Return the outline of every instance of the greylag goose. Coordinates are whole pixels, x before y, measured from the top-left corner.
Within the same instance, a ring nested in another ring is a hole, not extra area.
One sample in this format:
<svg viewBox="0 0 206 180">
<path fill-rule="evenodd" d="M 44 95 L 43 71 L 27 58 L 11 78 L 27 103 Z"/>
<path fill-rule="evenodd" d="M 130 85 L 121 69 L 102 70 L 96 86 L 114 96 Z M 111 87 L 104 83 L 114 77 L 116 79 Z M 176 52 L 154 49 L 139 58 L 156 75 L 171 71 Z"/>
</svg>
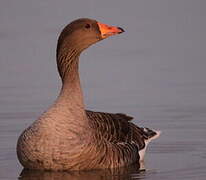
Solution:
<svg viewBox="0 0 206 180">
<path fill-rule="evenodd" d="M 72 22 L 64 28 L 60 35 L 58 40 L 56 57 L 58 70 L 62 81 L 62 87 L 59 95 L 54 104 L 26 129 L 20 136 L 17 143 L 17 155 L 20 162 L 25 169 L 50 170 L 60 171 L 63 170 L 84 170 L 93 169 L 116 168 L 127 166 L 136 163 L 138 166 L 144 159 L 144 155 L 148 142 L 158 137 L 161 132 L 152 130 L 148 128 L 140 128 L 130 121 L 134 118 L 124 114 L 118 113 L 114 114 L 110 113 L 87 111 L 85 108 L 78 70 L 79 58 L 82 51 L 91 45 L 110 36 L 124 32 L 123 28 L 106 25 L 91 19 L 82 18 Z"/>
</svg>

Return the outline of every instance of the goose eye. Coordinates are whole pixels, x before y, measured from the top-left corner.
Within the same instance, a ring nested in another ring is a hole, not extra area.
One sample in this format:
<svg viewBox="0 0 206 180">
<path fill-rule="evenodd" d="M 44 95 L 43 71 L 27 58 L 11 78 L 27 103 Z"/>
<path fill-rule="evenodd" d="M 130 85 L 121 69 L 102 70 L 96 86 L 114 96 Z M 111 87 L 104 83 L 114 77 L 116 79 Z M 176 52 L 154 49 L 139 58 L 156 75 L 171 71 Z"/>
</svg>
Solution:
<svg viewBox="0 0 206 180">
<path fill-rule="evenodd" d="M 86 24 L 85 27 L 87 29 L 88 29 L 92 26 L 90 24 Z"/>
</svg>

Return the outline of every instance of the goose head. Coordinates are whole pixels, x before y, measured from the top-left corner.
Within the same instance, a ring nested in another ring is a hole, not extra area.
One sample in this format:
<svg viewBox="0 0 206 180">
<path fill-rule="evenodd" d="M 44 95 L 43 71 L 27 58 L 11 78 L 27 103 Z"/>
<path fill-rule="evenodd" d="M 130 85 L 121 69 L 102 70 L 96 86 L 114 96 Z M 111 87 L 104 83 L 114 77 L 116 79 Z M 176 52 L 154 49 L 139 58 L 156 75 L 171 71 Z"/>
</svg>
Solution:
<svg viewBox="0 0 206 180">
<path fill-rule="evenodd" d="M 57 50 L 57 54 L 59 53 L 60 49 L 64 49 L 65 52 L 67 48 L 68 49 L 72 49 L 81 52 L 85 49 L 89 47 L 91 45 L 110 36 L 122 33 L 124 31 L 123 29 L 119 27 L 111 26 L 104 24 L 92 19 L 82 18 L 74 21 L 69 24 L 64 28 L 59 37 L 58 41 Z"/>
<path fill-rule="evenodd" d="M 58 70 L 62 80 L 64 81 L 65 77 L 67 77 L 69 71 L 72 75 L 74 74 L 73 70 L 77 70 L 78 64 L 78 58 L 82 51 L 87 48 L 91 45 L 108 37 L 124 32 L 124 30 L 123 29 L 119 27 L 111 26 L 98 22 L 95 20 L 85 18 L 81 18 L 74 21 L 69 24 L 64 28 L 60 34 L 57 45 L 57 54 L 56 52 L 57 64 Z"/>
</svg>

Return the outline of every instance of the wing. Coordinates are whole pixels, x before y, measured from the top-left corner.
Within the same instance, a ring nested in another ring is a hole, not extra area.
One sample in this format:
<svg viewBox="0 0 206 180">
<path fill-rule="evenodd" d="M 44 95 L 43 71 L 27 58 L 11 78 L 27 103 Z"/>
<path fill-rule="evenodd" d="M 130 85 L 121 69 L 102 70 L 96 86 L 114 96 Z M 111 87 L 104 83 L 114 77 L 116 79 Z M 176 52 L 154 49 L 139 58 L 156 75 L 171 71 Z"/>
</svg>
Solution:
<svg viewBox="0 0 206 180">
<path fill-rule="evenodd" d="M 91 157 L 94 157 L 93 160 L 90 160 L 90 165 L 94 164 L 94 165 L 98 164 L 100 168 L 113 168 L 131 165 L 131 164 L 136 163 L 140 166 L 139 160 L 143 159 L 147 140 L 155 136 L 156 132 L 147 128 L 141 128 L 132 123 L 131 121 L 133 118 L 125 114 L 117 113 L 118 114 L 100 112 L 86 111 L 87 116 L 89 119 L 90 125 L 94 131 L 94 145 L 92 150 L 89 150 L 89 152 L 92 152 Z M 139 152 L 143 149 L 142 153 Z M 86 152 L 86 153 L 88 157 L 88 153 Z"/>
<path fill-rule="evenodd" d="M 105 139 L 110 142 L 115 143 L 135 143 L 138 147 L 139 150 L 143 149 L 145 145 L 145 144 L 144 140 L 148 138 L 148 136 L 145 132 L 144 129 L 137 126 L 130 121 L 134 118 L 133 117 L 120 113 L 113 114 L 113 113 L 98 112 L 88 111 L 87 109 L 86 113 L 88 117 L 91 121 L 90 121 L 93 128 L 96 129 L 96 135 L 98 139 L 104 138 Z"/>
</svg>

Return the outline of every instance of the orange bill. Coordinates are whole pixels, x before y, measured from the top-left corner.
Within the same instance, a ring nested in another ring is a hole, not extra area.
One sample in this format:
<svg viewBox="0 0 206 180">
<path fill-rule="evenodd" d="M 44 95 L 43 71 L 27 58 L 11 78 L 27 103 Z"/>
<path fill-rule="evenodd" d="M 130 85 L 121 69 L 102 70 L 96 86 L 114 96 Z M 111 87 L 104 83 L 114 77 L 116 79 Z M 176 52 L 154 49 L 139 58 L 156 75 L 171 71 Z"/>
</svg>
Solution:
<svg viewBox="0 0 206 180">
<path fill-rule="evenodd" d="M 117 34 L 119 34 L 125 31 L 123 29 L 119 27 L 111 26 L 101 23 L 97 22 L 97 23 L 99 27 L 99 29 L 101 33 L 102 38 L 104 38 Z"/>
</svg>

